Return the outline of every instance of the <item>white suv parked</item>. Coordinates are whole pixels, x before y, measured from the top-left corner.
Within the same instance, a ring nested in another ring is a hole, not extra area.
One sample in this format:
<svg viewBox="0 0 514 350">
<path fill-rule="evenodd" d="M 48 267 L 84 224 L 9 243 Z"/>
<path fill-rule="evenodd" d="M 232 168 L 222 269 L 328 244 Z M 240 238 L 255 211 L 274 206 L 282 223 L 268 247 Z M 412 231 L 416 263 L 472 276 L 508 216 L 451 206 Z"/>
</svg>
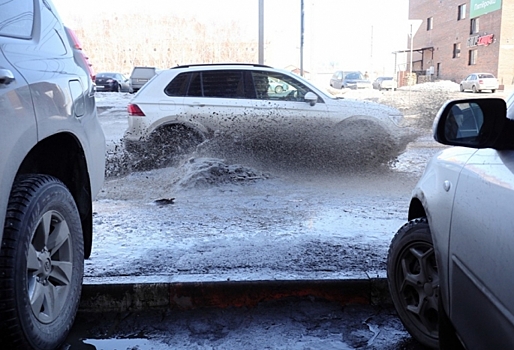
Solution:
<svg viewBox="0 0 514 350">
<path fill-rule="evenodd" d="M 402 113 L 393 108 L 371 102 L 337 98 L 327 94 L 296 74 L 262 65 L 250 64 L 206 64 L 175 67 L 161 72 L 141 88 L 128 106 L 129 124 L 124 136 L 125 147 L 129 152 L 142 154 L 146 157 L 156 157 L 155 162 L 165 165 L 167 156 L 179 150 L 188 149 L 216 135 L 228 135 L 242 144 L 249 140 L 258 141 L 262 133 L 266 133 L 267 148 L 274 150 L 284 149 L 311 152 L 317 149 L 321 155 L 324 147 L 342 153 L 358 151 L 363 162 L 372 161 L 378 149 L 391 149 L 392 159 L 405 148 L 403 130 L 396 125 L 402 118 Z"/>
<path fill-rule="evenodd" d="M 92 201 L 103 184 L 105 160 L 105 140 L 96 112 L 93 86 L 88 63 L 71 31 L 64 27 L 50 0 L 17 0 L 0 2 L 0 104 L 0 337 L 3 349 L 56 349 L 63 343 L 73 323 L 80 299 L 85 257 L 90 256 L 92 241 Z"/>
</svg>

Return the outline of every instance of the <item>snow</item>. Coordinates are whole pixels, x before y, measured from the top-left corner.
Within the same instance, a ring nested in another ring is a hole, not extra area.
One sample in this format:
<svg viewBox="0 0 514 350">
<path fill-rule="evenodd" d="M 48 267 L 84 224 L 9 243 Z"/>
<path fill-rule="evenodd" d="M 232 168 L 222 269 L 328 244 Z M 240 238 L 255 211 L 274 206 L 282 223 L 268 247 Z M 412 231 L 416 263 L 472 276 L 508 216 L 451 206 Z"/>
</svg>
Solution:
<svg viewBox="0 0 514 350">
<path fill-rule="evenodd" d="M 429 130 L 424 129 L 392 166 L 369 169 L 341 169 L 326 172 L 321 169 L 275 168 L 269 163 L 259 168 L 249 163 L 228 162 L 224 157 L 203 157 L 191 153 L 175 166 L 139 172 L 118 170 L 122 165 L 121 139 L 127 124 L 126 107 L 133 95 L 120 93 L 97 93 L 97 107 L 108 145 L 108 177 L 94 204 L 94 235 L 92 256 L 85 262 L 85 281 L 97 283 L 196 281 L 365 278 L 384 277 L 387 251 L 394 233 L 405 223 L 411 192 L 428 159 L 442 148 L 431 139 Z M 387 93 L 370 91 L 370 98 L 383 98 Z"/>
</svg>

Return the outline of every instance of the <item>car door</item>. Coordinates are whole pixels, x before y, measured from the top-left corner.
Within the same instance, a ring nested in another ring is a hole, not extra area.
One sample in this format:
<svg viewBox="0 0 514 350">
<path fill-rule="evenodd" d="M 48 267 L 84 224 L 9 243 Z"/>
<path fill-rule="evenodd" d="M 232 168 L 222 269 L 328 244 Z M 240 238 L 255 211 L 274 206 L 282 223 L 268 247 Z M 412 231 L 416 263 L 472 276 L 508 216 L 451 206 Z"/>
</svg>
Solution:
<svg viewBox="0 0 514 350">
<path fill-rule="evenodd" d="M 247 135 L 253 134 L 254 142 L 258 142 L 260 137 L 260 142 L 266 142 L 269 148 L 296 149 L 300 151 L 304 149 L 312 149 L 321 145 L 324 141 L 333 122 L 328 122 L 331 118 L 326 104 L 320 95 L 315 103 L 310 103 L 304 99 L 308 92 L 313 93 L 310 88 L 294 77 L 280 72 L 251 70 L 250 74 L 255 92 L 248 97 L 253 101 L 252 128 L 245 131 Z M 267 94 L 261 96 L 259 92 L 261 79 L 265 79 Z M 285 87 L 282 91 L 277 92 L 273 89 L 269 89 L 269 82 Z"/>
<path fill-rule="evenodd" d="M 34 2 L 30 0 L 21 0 L 15 3 L 5 3 L 0 5 L 0 23 L 4 23 L 0 28 L 0 139 L 2 146 L 0 153 L 0 193 L 8 193 L 21 161 L 19 154 L 26 154 L 37 142 L 37 127 L 30 90 L 26 80 L 19 70 L 8 59 L 4 53 L 5 45 L 14 46 L 23 44 L 30 36 L 32 32 L 32 20 L 24 21 L 23 18 L 34 18 Z M 7 203 L 3 198 L 0 202 L 0 226 L 3 227 L 3 221 Z M 2 230 L 0 230 L 0 239 L 1 241 Z"/>
<path fill-rule="evenodd" d="M 244 130 L 251 127 L 253 109 L 254 105 L 252 101 L 246 98 L 245 78 L 243 70 L 223 69 L 221 70 L 215 70 L 195 71 L 190 73 L 186 73 L 189 77 L 189 88 L 183 100 L 185 111 L 184 116 L 188 119 L 187 122 L 195 126 L 199 129 L 206 129 L 209 133 L 221 136 L 226 136 L 237 139 Z"/>
<path fill-rule="evenodd" d="M 466 82 L 465 89 L 470 90 L 471 90 L 477 79 L 475 74 L 470 74 L 466 80 Z"/>
<path fill-rule="evenodd" d="M 465 343 L 474 348 L 504 349 L 514 343 L 514 248 L 514 212 L 511 207 L 514 202 L 514 151 L 497 151 L 493 149 L 480 149 L 471 157 L 462 171 L 456 189 L 452 217 L 450 239 L 450 317 Z"/>
</svg>

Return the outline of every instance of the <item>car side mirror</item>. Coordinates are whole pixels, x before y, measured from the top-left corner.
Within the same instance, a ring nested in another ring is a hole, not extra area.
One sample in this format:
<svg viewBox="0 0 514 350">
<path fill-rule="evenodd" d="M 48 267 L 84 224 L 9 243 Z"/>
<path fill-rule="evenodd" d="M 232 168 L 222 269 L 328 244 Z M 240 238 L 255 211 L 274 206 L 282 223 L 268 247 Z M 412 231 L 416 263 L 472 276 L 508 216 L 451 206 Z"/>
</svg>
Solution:
<svg viewBox="0 0 514 350">
<path fill-rule="evenodd" d="M 305 94 L 304 99 L 307 102 L 312 106 L 313 106 L 317 103 L 318 99 L 318 96 L 312 92 L 311 93 L 310 91 Z"/>
<path fill-rule="evenodd" d="M 433 129 L 434 139 L 441 144 L 477 148 L 514 149 L 514 142 L 512 137 L 514 130 L 514 121 L 506 117 L 507 108 L 504 100 L 499 98 L 484 98 L 482 99 L 470 99 L 449 101 L 442 106 L 438 113 L 434 122 Z"/>
</svg>

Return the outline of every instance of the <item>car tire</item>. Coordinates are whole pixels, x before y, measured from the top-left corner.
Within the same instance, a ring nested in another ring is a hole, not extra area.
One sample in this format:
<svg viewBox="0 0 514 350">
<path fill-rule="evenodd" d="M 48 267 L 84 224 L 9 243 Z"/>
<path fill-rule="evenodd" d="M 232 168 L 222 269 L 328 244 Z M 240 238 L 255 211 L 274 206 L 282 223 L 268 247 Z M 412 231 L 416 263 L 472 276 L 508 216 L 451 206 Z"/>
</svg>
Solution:
<svg viewBox="0 0 514 350">
<path fill-rule="evenodd" d="M 464 92 L 464 89 L 462 83 L 460 86 L 460 92 Z"/>
<path fill-rule="evenodd" d="M 284 90 L 282 86 L 281 85 L 277 85 L 275 88 L 275 93 L 279 94 L 283 92 Z"/>
<path fill-rule="evenodd" d="M 495 93 L 496 91 L 497 90 L 493 89 L 492 88 L 491 93 Z"/>
<path fill-rule="evenodd" d="M 119 84 L 117 84 L 116 88 L 116 92 L 120 93 L 122 89 L 121 90 L 121 85 Z"/>
<path fill-rule="evenodd" d="M 479 89 L 478 91 L 475 85 L 473 85 L 472 88 L 472 92 L 475 93 L 479 92 Z"/>
<path fill-rule="evenodd" d="M 439 343 L 438 320 L 439 277 L 430 228 L 426 218 L 419 218 L 410 221 L 400 228 L 392 240 L 388 253 L 387 264 L 387 277 L 392 300 L 399 317 L 406 328 L 413 337 L 425 346 L 437 349 Z"/>
<path fill-rule="evenodd" d="M 64 341 L 73 324 L 79 303 L 82 285 L 84 262 L 83 236 L 80 218 L 74 199 L 64 184 L 54 177 L 45 175 L 24 175 L 15 181 L 9 199 L 0 254 L 0 338 L 3 346 L 10 345 L 17 348 L 54 349 L 59 347 Z"/>
</svg>

